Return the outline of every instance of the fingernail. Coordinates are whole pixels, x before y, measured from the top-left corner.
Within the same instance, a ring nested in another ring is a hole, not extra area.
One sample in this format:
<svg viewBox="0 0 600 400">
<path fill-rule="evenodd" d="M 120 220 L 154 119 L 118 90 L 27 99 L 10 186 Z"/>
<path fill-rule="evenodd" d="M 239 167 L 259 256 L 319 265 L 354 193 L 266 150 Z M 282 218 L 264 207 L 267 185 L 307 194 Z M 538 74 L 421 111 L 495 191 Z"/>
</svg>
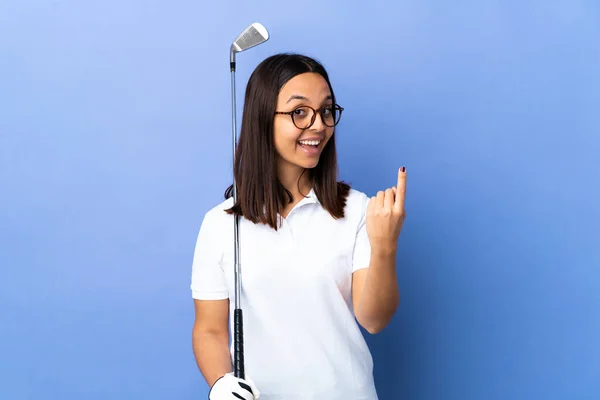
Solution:
<svg viewBox="0 0 600 400">
<path fill-rule="evenodd" d="M 406 170 L 406 169 L 403 165 L 401 168 L 402 173 L 403 172 L 407 171 Z"/>
</svg>

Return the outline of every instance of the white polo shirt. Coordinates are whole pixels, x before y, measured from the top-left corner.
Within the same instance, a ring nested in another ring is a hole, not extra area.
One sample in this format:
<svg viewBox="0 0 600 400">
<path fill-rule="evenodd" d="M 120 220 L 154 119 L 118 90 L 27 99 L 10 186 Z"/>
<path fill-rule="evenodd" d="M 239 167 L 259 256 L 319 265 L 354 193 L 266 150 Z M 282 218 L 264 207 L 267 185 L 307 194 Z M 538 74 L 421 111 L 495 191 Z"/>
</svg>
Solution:
<svg viewBox="0 0 600 400">
<path fill-rule="evenodd" d="M 244 320 L 244 350 L 246 374 L 254 380 L 264 400 L 374 400 L 378 398 L 374 387 L 372 358 L 354 315 L 351 296 L 352 272 L 369 267 L 370 246 L 366 228 L 366 212 L 369 198 L 363 193 L 351 188 L 346 205 L 344 218 L 336 220 L 322 207 L 313 191 L 293 208 L 278 230 L 240 218 L 240 262 L 242 273 L 242 289 L 241 304 Z M 194 299 L 230 299 L 230 328 L 232 333 L 234 303 L 233 216 L 223 212 L 233 204 L 231 197 L 206 213 L 199 232 L 193 260 L 191 290 Z"/>
</svg>

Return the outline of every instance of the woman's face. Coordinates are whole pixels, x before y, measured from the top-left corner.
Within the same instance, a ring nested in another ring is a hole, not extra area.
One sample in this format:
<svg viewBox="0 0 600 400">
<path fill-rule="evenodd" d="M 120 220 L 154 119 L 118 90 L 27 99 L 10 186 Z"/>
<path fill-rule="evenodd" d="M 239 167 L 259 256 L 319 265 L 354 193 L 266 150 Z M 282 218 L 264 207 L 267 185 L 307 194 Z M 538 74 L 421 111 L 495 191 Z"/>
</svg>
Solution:
<svg viewBox="0 0 600 400">
<path fill-rule="evenodd" d="M 274 143 L 278 156 L 279 170 L 287 169 L 291 166 L 306 169 L 314 168 L 318 163 L 322 151 L 334 132 L 334 128 L 325 125 L 318 110 L 325 106 L 332 105 L 331 92 L 326 81 L 319 73 L 304 73 L 294 77 L 283 86 L 279 93 L 276 111 L 281 112 L 288 112 L 296 110 L 294 117 L 298 126 L 303 127 L 310 122 L 310 115 L 306 114 L 304 109 L 296 109 L 300 106 L 309 106 L 318 111 L 313 125 L 306 129 L 297 128 L 290 115 L 282 114 L 276 114 L 274 120 Z"/>
</svg>

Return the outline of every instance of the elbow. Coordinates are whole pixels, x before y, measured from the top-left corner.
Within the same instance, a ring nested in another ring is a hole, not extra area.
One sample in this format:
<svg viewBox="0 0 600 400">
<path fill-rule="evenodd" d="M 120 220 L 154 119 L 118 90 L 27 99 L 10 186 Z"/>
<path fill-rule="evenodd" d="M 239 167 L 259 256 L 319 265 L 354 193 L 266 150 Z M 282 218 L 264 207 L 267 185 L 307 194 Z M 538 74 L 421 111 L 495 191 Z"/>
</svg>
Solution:
<svg viewBox="0 0 600 400">
<path fill-rule="evenodd" d="M 372 316 L 369 318 L 357 316 L 357 320 L 361 327 L 367 331 L 368 333 L 373 335 L 381 332 L 389 323 L 391 319 L 392 315 L 387 316 Z"/>
<path fill-rule="evenodd" d="M 394 306 L 380 312 L 370 315 L 361 313 L 357 314 L 356 318 L 359 324 L 370 334 L 375 334 L 379 333 L 387 327 L 391 321 L 399 305 L 399 300 L 394 305 Z"/>
<path fill-rule="evenodd" d="M 366 327 L 365 328 L 369 334 L 373 334 L 372 335 L 380 333 L 385 327 L 386 325 L 381 324 L 379 325 L 369 325 Z"/>
<path fill-rule="evenodd" d="M 372 335 L 380 333 L 384 328 L 388 325 L 389 321 L 372 321 L 367 323 L 367 322 L 363 323 L 359 321 L 360 325 L 370 334 Z"/>
<path fill-rule="evenodd" d="M 194 347 L 204 344 L 204 342 L 216 342 L 228 344 L 229 338 L 229 332 L 217 329 L 212 329 L 196 325 L 192 328 L 192 343 Z"/>
</svg>

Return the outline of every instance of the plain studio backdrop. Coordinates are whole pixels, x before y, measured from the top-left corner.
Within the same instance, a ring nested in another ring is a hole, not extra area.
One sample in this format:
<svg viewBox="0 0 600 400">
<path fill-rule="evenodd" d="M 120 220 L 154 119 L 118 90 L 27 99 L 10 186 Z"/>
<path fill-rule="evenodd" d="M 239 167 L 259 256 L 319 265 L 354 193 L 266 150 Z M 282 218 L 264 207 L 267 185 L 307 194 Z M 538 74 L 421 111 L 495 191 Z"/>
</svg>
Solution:
<svg viewBox="0 0 600 400">
<path fill-rule="evenodd" d="M 238 55 L 238 118 L 248 77 L 262 58 L 288 50 L 316 57 L 327 67 L 344 114 L 337 132 L 341 178 L 370 195 L 395 184 L 398 166 L 408 166 L 407 219 L 399 242 L 398 265 L 401 305 L 391 324 L 380 335 L 366 335 L 374 356 L 376 381 L 381 400 L 599 399 L 600 393 L 600 4 L 594 1 L 373 1 L 354 3 L 343 1 L 259 2 L 217 1 L 0 1 L 0 399 L 204 399 L 208 390 L 194 362 L 191 344 L 193 304 L 189 288 L 193 247 L 204 213 L 219 202 L 231 180 L 231 146 L 229 45 L 250 22 L 262 22 L 272 35 L 268 43 Z"/>
</svg>

